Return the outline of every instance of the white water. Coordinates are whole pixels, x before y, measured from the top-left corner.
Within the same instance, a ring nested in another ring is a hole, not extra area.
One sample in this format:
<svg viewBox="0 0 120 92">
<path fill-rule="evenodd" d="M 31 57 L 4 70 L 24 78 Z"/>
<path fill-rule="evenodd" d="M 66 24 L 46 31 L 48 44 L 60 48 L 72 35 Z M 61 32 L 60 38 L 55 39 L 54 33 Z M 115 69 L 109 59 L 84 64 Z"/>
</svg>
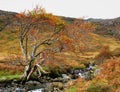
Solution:
<svg viewBox="0 0 120 92">
<path fill-rule="evenodd" d="M 30 92 L 43 92 L 43 88 L 39 89 L 38 89 L 27 91 Z"/>
</svg>

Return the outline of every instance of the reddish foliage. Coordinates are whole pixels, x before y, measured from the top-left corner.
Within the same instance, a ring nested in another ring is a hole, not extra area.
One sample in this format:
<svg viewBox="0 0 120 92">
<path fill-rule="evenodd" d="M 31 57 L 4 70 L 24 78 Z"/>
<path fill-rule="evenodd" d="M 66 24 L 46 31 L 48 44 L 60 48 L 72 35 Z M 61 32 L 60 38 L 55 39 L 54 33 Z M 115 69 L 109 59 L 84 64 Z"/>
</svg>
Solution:
<svg viewBox="0 0 120 92">
<path fill-rule="evenodd" d="M 73 47 L 72 46 L 73 50 L 73 51 L 77 52 L 81 52 L 83 49 L 84 48 L 89 48 L 86 46 L 89 46 L 89 42 L 91 38 L 91 36 L 89 34 L 93 31 L 94 31 L 96 26 L 93 24 L 89 22 L 87 22 L 81 19 L 78 19 L 74 21 L 75 22 L 71 24 L 66 27 L 66 34 L 69 39 L 73 39 L 71 40 L 71 44 Z"/>
<path fill-rule="evenodd" d="M 2 64 L 1 62 L 0 67 L 0 71 L 2 71 L 12 74 L 19 73 L 23 72 L 23 67 L 21 66 L 9 65 L 11 64 L 7 65 L 9 64 Z"/>
<path fill-rule="evenodd" d="M 109 46 L 105 45 L 107 46 L 103 46 L 100 51 L 98 55 L 96 57 L 97 60 L 99 60 L 101 61 L 97 63 L 104 63 L 102 62 L 106 59 L 108 59 L 112 56 L 111 53 Z"/>
<path fill-rule="evenodd" d="M 100 74 L 96 76 L 96 79 L 98 79 L 105 80 L 103 79 L 107 80 L 107 81 L 109 85 L 108 85 L 111 90 L 110 92 L 119 92 L 120 90 L 120 58 L 112 58 L 114 59 L 107 60 L 100 66 L 103 67 L 103 68 L 100 73 Z"/>
</svg>

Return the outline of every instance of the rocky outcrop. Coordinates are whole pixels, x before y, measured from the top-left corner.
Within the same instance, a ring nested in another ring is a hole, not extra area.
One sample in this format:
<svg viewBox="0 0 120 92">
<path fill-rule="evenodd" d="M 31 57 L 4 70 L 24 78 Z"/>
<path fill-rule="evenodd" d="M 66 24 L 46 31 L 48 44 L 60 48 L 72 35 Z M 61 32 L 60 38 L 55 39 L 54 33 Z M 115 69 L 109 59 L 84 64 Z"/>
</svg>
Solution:
<svg viewBox="0 0 120 92">
<path fill-rule="evenodd" d="M 95 29 L 95 33 L 105 36 L 107 35 L 110 36 L 114 37 L 119 40 L 120 40 L 120 17 L 113 19 L 89 19 L 87 20 L 97 24 L 98 26 L 96 30 Z"/>
</svg>

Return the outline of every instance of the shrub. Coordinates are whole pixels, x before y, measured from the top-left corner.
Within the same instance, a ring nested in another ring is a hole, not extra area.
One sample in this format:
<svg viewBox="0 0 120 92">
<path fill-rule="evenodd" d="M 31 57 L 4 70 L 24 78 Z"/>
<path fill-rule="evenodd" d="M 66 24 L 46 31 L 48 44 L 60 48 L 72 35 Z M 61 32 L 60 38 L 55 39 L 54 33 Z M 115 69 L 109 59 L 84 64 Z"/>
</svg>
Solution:
<svg viewBox="0 0 120 92">
<path fill-rule="evenodd" d="M 0 67 L 0 75 L 13 74 L 19 73 L 18 74 L 22 72 L 23 71 L 23 67 L 21 66 L 17 66 L 5 64 L 3 64 L 1 62 Z"/>
<path fill-rule="evenodd" d="M 102 64 L 105 59 L 108 59 L 112 56 L 111 53 L 109 46 L 103 46 L 100 51 L 98 55 L 95 57 L 97 61 L 96 63 L 100 64 L 101 62 Z"/>
<path fill-rule="evenodd" d="M 81 79 L 78 79 L 76 83 L 77 85 L 77 92 L 120 92 L 120 58 L 114 58 L 106 60 L 103 64 L 100 65 L 101 69 L 102 68 L 99 74 L 94 77 L 93 79 L 89 81 L 85 81 Z"/>
<path fill-rule="evenodd" d="M 120 92 L 120 58 L 114 58 L 107 60 L 104 62 L 105 63 L 100 66 L 103 67 L 103 68 L 100 73 L 100 75 L 99 73 L 96 77 L 96 79 L 102 79 L 103 81 L 103 79 L 107 80 L 109 85 L 110 91 L 108 92 Z"/>
</svg>

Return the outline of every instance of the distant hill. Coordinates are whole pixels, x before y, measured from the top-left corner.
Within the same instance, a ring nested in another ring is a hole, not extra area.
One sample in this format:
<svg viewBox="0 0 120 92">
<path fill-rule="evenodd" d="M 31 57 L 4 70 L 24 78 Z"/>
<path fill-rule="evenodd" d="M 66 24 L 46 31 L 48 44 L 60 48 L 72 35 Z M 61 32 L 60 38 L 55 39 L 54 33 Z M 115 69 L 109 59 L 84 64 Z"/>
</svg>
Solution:
<svg viewBox="0 0 120 92">
<path fill-rule="evenodd" d="M 109 36 L 110 38 L 110 36 L 114 37 L 119 40 L 120 40 L 120 17 L 112 19 L 97 19 L 91 18 L 84 21 L 89 21 L 98 25 L 97 30 L 96 28 L 95 33 L 101 35 L 105 36 Z M 76 18 L 67 17 L 61 16 L 60 17 L 68 23 L 72 23 Z"/>
<path fill-rule="evenodd" d="M 120 40 L 120 17 L 113 19 L 89 19 L 87 20 L 95 23 L 99 25 L 95 32 L 95 33 L 100 34 L 106 36 L 112 36 Z"/>
<path fill-rule="evenodd" d="M 10 24 L 10 19 L 16 15 L 14 14 L 16 14 L 18 13 L 5 11 L 0 10 L 0 31 L 2 31 L 6 26 Z"/>
<path fill-rule="evenodd" d="M 74 21 L 76 18 L 67 17 L 61 16 L 59 16 L 61 19 L 69 23 L 75 22 Z"/>
<path fill-rule="evenodd" d="M 17 13 L 13 12 L 6 11 L 0 10 L 0 31 L 2 31 L 6 26 L 10 24 L 10 22 L 11 18 L 15 16 Z M 66 17 L 62 16 L 59 16 L 60 18 L 64 20 L 68 23 L 72 23 L 75 19 L 75 18 Z"/>
<path fill-rule="evenodd" d="M 2 16 L 6 16 L 10 15 L 11 16 L 16 14 L 18 13 L 6 11 L 0 10 L 0 18 Z"/>
<path fill-rule="evenodd" d="M 91 18 L 84 21 L 88 21 L 98 24 L 98 28 L 96 29 L 95 33 L 105 36 L 112 36 L 120 40 L 120 17 L 112 19 L 95 19 Z M 18 13 L 5 11 L 0 10 L 0 31 L 4 29 L 6 26 L 10 24 L 10 19 L 16 15 L 14 14 L 16 14 Z M 76 18 L 67 17 L 61 16 L 59 16 L 60 18 L 64 20 L 68 23 L 72 23 Z"/>
</svg>

